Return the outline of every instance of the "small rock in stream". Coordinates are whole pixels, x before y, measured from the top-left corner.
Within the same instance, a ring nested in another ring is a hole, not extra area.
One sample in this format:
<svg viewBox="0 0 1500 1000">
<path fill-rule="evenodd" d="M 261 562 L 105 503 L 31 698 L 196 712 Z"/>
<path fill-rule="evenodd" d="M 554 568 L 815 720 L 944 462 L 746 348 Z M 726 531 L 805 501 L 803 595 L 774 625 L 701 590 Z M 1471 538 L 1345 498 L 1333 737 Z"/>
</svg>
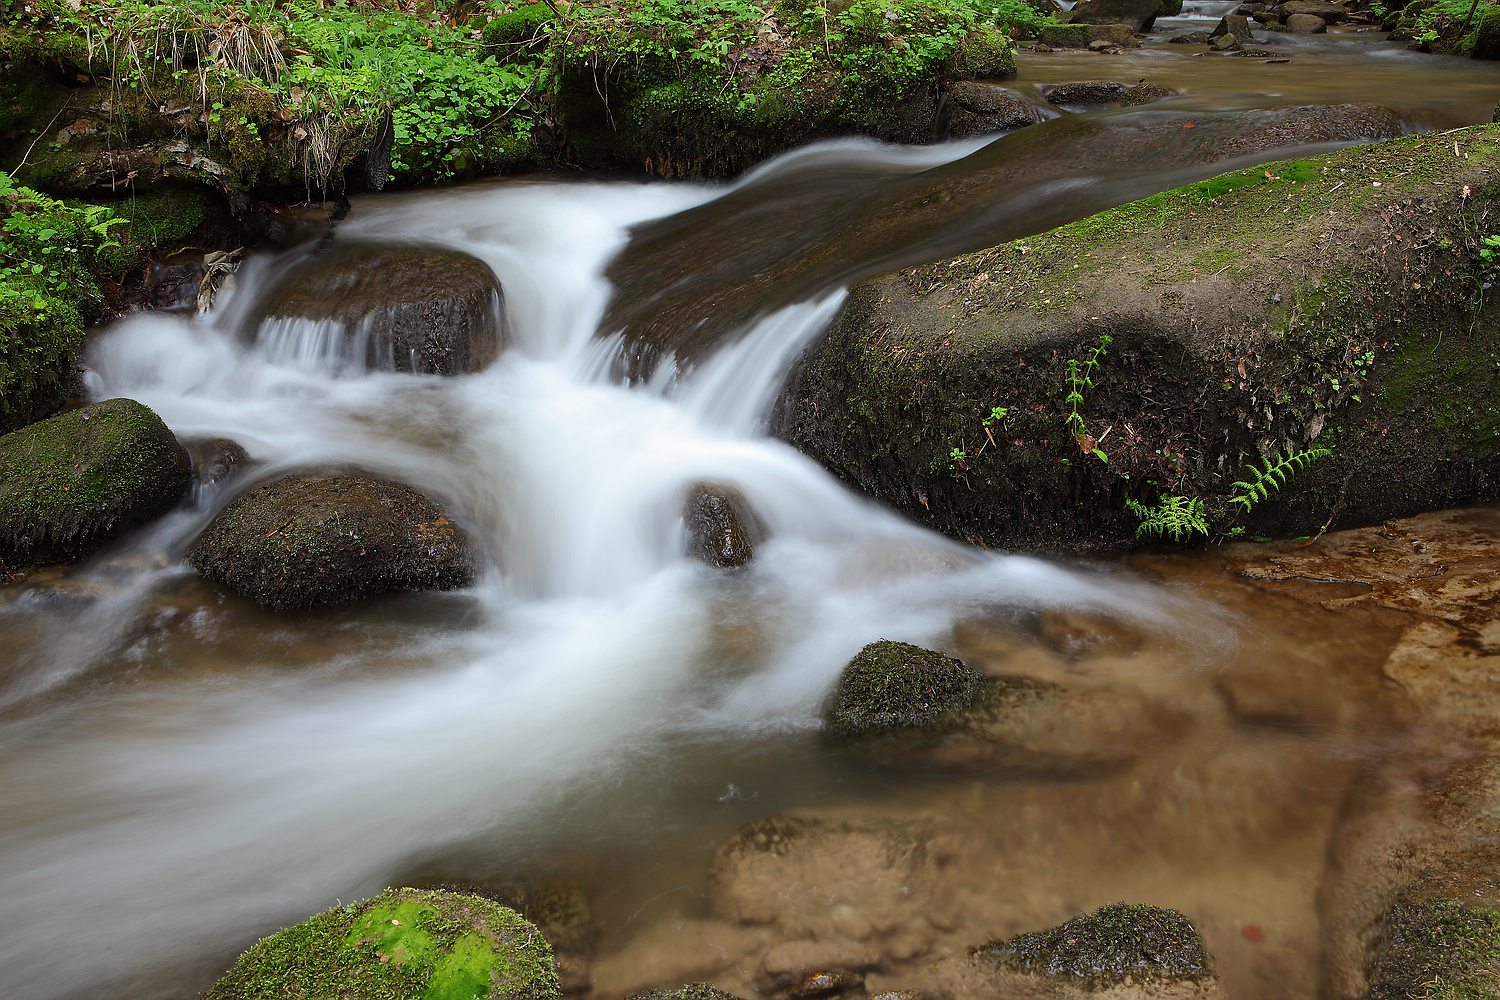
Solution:
<svg viewBox="0 0 1500 1000">
<path fill-rule="evenodd" d="M 715 568 L 732 569 L 744 566 L 753 558 L 756 544 L 763 532 L 759 522 L 738 492 L 705 483 L 697 485 L 690 491 L 682 512 L 687 534 L 687 551 L 690 556 Z"/>
</svg>

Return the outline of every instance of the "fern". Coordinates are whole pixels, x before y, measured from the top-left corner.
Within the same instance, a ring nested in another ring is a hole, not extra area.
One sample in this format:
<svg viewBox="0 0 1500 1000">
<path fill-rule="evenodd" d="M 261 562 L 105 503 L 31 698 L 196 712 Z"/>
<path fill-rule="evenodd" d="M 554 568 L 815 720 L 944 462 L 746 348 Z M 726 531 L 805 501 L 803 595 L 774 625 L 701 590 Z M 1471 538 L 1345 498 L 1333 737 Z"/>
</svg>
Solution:
<svg viewBox="0 0 1500 1000">
<path fill-rule="evenodd" d="M 1160 505 L 1147 506 L 1132 499 L 1125 500 L 1128 509 L 1137 516 L 1140 522 L 1136 532 L 1137 536 L 1148 535 L 1159 538 L 1170 538 L 1174 541 L 1181 542 L 1189 540 L 1194 534 L 1209 535 L 1209 529 L 1204 501 L 1199 498 L 1162 495 Z"/>
<path fill-rule="evenodd" d="M 1268 498 L 1270 492 L 1279 490 L 1292 475 L 1303 470 L 1312 463 L 1331 454 L 1331 448 L 1310 448 L 1288 454 L 1280 454 L 1271 459 L 1263 459 L 1260 467 L 1253 465 L 1246 466 L 1246 478 L 1232 483 L 1234 493 L 1228 502 L 1240 506 L 1247 514 L 1256 504 Z"/>
<path fill-rule="evenodd" d="M 1102 334 L 1084 362 L 1070 357 L 1066 364 L 1067 381 L 1064 403 L 1070 408 L 1063 421 L 1085 455 L 1091 454 L 1102 462 L 1108 463 L 1107 455 L 1088 432 L 1079 409 L 1084 400 L 1083 390 L 1094 388 L 1093 372 L 1100 367 L 1100 359 L 1106 354 L 1113 337 Z"/>
</svg>

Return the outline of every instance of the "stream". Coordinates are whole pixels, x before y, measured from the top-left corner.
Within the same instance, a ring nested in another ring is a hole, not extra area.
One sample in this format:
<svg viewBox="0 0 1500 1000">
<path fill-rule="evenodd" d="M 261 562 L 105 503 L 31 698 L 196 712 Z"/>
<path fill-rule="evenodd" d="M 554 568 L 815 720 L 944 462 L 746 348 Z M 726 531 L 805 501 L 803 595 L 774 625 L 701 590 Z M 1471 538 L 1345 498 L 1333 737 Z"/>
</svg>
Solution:
<svg viewBox="0 0 1500 1000">
<path fill-rule="evenodd" d="M 255 939 L 322 909 L 396 884 L 559 885 L 586 898 L 593 929 L 565 947 L 575 994 L 602 999 L 698 979 L 756 996 L 788 941 L 839 939 L 885 956 L 869 986 L 902 987 L 935 959 L 1117 899 L 1163 903 L 1194 915 L 1229 997 L 1318 996 L 1320 974 L 1315 893 L 1329 834 L 1352 776 L 1401 738 L 1378 668 L 1389 621 L 1333 619 L 1315 605 L 1273 599 L 1228 573 L 1216 552 L 1075 563 L 975 550 L 917 528 L 855 494 L 765 430 L 796 356 L 828 326 L 851 280 L 893 266 L 974 249 L 1242 163 L 1331 148 L 1316 144 L 1196 163 L 1167 145 L 1112 158 L 1112 136 L 1165 115 L 1233 124 L 1263 109 L 1358 101 L 1389 105 L 1412 131 L 1488 121 L 1500 84 L 1492 65 L 1409 53 L 1375 37 L 1271 37 L 1289 64 L 1194 54 L 1157 42 L 1136 53 L 1024 55 L 1015 89 L 1037 101 L 1050 82 L 1144 78 L 1180 92 L 1151 107 L 1062 116 L 1014 134 L 909 149 L 844 139 L 796 151 L 722 186 L 542 175 L 359 199 L 336 241 L 412 243 L 465 251 L 492 266 L 504 287 L 510 345 L 485 372 L 451 379 L 366 370 L 319 327 L 246 329 L 246 317 L 302 250 L 250 260 L 211 314 L 138 313 L 95 335 L 87 355 L 90 395 L 142 400 L 181 438 L 232 438 L 255 462 L 230 491 L 310 466 L 351 466 L 420 487 L 457 514 L 485 559 L 480 580 L 462 592 L 403 595 L 315 613 L 273 615 L 200 580 L 182 559 L 189 544 L 232 494 L 212 485 L 83 566 L 43 572 L 0 593 L 0 996 L 22 1000 L 197 997 Z M 819 734 L 819 705 L 852 654 L 880 637 L 948 649 L 982 670 L 1071 679 L 1128 695 L 1066 762 L 922 771 L 828 745 Z M 779 886 L 781 915 L 768 923 L 732 920 L 709 873 L 717 849 L 745 822 L 796 810 L 850 821 L 909 820 L 933 825 L 932 868 L 904 891 L 855 888 L 839 913 Z M 738 490 L 768 531 L 747 571 L 722 575 L 683 555 L 682 499 L 700 481 Z M 1026 183 L 968 187 L 972 201 L 877 240 L 853 237 L 848 212 L 1025 167 Z M 1055 615 L 1105 619 L 1129 637 L 1082 660 L 1015 624 Z M 706 334 L 692 354 L 667 343 L 645 368 L 626 364 L 660 312 L 699 304 Z M 1039 137 L 1083 123 L 1100 164 L 1026 161 Z M 1245 692 L 1274 687 L 1296 724 L 1242 725 Z M 1187 8 L 1180 30 L 1201 29 L 1224 3 Z M 773 233 L 778 271 L 742 244 Z"/>
</svg>

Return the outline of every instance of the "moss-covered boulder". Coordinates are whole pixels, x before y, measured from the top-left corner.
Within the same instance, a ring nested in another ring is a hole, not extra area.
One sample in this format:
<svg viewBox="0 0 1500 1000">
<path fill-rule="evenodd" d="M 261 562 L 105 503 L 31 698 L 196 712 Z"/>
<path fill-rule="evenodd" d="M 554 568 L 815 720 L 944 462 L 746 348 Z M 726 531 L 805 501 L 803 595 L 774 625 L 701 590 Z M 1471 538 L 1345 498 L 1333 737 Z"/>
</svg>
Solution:
<svg viewBox="0 0 1500 1000">
<path fill-rule="evenodd" d="M 1086 24 L 1126 24 L 1137 31 L 1150 31 L 1157 17 L 1167 13 L 1163 0 L 1080 0 L 1071 11 L 1070 19 L 1073 23 Z"/>
<path fill-rule="evenodd" d="M 690 556 L 716 568 L 731 569 L 743 566 L 753 558 L 756 544 L 765 530 L 738 492 L 709 484 L 699 484 L 690 491 L 683 510 L 687 550 Z"/>
<path fill-rule="evenodd" d="M 1500 996 L 1500 914 L 1492 909 L 1473 908 L 1452 900 L 1435 899 L 1417 903 L 1399 905 L 1387 913 L 1370 972 L 1369 1000 L 1403 1000 L 1416 996 L 1462 998 L 1466 1000 L 1491 1000 Z"/>
<path fill-rule="evenodd" d="M 357 369 L 454 375 L 480 371 L 497 357 L 505 341 L 503 298 L 498 278 L 487 264 L 461 251 L 434 247 L 349 243 L 315 254 L 288 272 L 251 320 L 252 332 L 263 340 L 305 337 L 307 324 L 317 324 L 323 332 L 334 331 L 337 339 L 327 347 L 333 354 L 324 360 Z"/>
<path fill-rule="evenodd" d="M 442 891 L 391 889 L 365 902 L 336 907 L 260 941 L 245 952 L 209 992 L 204 1000 L 427 1000 L 556 1000 L 561 997 L 550 947 L 538 929 L 514 911 L 481 897 Z"/>
<path fill-rule="evenodd" d="M 828 336 L 805 354 L 780 405 L 776 431 L 846 481 L 923 523 L 962 539 L 987 545 L 1074 549 L 1227 533 L 1300 534 L 1500 496 L 1500 344 L 1495 335 L 1497 310 L 1473 217 L 1500 201 L 1500 128 L 1485 125 L 1455 136 L 1413 137 L 1225 174 L 979 253 L 914 268 L 856 286 Z"/>
<path fill-rule="evenodd" d="M 1026 933 L 1004 941 L 992 942 L 977 949 L 977 956 L 1024 973 L 1081 980 L 1101 987 L 1133 980 L 1195 980 L 1210 976 L 1209 960 L 1199 934 L 1186 917 L 1177 911 L 1149 905 L 1116 903 L 1073 918 L 1050 930 Z"/>
<path fill-rule="evenodd" d="M 465 535 L 444 510 L 419 492 L 397 483 L 348 474 L 288 475 L 245 492 L 214 518 L 189 551 L 189 561 L 204 576 L 274 611 L 341 604 L 389 592 L 454 589 L 467 585 L 474 575 L 472 557 Z"/>
<path fill-rule="evenodd" d="M 186 492 L 192 475 L 188 456 L 166 425 L 148 407 L 128 399 L 112 399 L 86 406 L 0 437 L 0 564 L 20 565 L 77 559 L 92 553 L 124 529 L 153 518 L 175 505 Z"/>
<path fill-rule="evenodd" d="M 862 737 L 898 730 L 927 728 L 971 704 L 981 685 L 981 676 L 959 660 L 918 646 L 882 639 L 863 648 L 844 669 L 822 712 L 828 731 L 836 737 Z"/>
</svg>

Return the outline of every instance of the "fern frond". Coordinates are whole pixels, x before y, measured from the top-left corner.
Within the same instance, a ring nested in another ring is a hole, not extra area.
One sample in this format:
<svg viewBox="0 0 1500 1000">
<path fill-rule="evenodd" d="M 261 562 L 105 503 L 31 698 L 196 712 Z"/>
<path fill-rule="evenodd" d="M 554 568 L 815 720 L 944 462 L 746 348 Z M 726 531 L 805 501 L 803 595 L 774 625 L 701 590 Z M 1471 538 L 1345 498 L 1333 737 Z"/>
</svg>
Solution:
<svg viewBox="0 0 1500 1000">
<path fill-rule="evenodd" d="M 1260 468 L 1253 464 L 1245 465 L 1246 477 L 1232 483 L 1233 493 L 1229 499 L 1229 503 L 1237 505 L 1247 514 L 1256 504 L 1268 499 L 1270 492 L 1279 490 L 1293 474 L 1304 470 L 1312 463 L 1331 454 L 1331 448 L 1309 448 L 1291 453 L 1279 454 L 1273 458 L 1262 459 Z"/>
<path fill-rule="evenodd" d="M 1137 538 L 1146 535 L 1159 538 L 1169 537 L 1174 541 L 1181 542 L 1189 540 L 1195 533 L 1207 536 L 1209 532 L 1204 501 L 1199 498 L 1162 495 L 1160 504 L 1149 507 L 1132 499 L 1126 499 L 1126 506 L 1138 519 Z"/>
</svg>

